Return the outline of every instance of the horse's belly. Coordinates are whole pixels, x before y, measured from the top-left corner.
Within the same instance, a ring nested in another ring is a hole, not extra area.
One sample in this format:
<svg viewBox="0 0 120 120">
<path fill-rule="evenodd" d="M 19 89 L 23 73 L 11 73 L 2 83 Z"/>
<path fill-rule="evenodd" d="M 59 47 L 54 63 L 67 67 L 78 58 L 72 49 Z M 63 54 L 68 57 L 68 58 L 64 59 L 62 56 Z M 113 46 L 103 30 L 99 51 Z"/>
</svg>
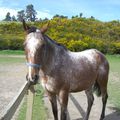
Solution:
<svg viewBox="0 0 120 120">
<path fill-rule="evenodd" d="M 80 84 L 74 84 L 70 86 L 70 92 L 77 92 L 82 91 L 88 89 L 90 85 L 82 84 L 84 85 Z"/>
<path fill-rule="evenodd" d="M 95 83 L 96 77 L 97 76 L 92 76 L 92 75 L 89 77 L 84 77 L 83 79 L 79 79 L 75 80 L 77 79 L 72 79 L 70 82 L 70 92 L 77 92 L 85 90 L 91 88 L 89 87 L 93 87 L 91 86 Z"/>
</svg>

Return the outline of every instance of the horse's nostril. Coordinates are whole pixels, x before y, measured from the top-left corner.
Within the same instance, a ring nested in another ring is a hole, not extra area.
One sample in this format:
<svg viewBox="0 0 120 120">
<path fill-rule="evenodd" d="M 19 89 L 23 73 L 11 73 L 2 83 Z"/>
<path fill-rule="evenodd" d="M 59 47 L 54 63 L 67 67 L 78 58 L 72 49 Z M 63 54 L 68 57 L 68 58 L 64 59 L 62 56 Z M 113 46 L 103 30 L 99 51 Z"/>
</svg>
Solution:
<svg viewBox="0 0 120 120">
<path fill-rule="evenodd" d="M 39 78 L 39 76 L 37 75 L 35 75 L 35 80 L 38 80 Z"/>
<path fill-rule="evenodd" d="M 33 80 L 34 80 L 34 84 L 37 84 L 38 82 L 39 76 L 38 75 L 34 75 Z"/>
<path fill-rule="evenodd" d="M 34 85 L 38 83 L 39 75 L 35 75 L 31 77 L 33 78 L 29 78 L 28 74 L 26 75 L 26 79 L 28 82 L 29 80 L 31 84 Z"/>
</svg>

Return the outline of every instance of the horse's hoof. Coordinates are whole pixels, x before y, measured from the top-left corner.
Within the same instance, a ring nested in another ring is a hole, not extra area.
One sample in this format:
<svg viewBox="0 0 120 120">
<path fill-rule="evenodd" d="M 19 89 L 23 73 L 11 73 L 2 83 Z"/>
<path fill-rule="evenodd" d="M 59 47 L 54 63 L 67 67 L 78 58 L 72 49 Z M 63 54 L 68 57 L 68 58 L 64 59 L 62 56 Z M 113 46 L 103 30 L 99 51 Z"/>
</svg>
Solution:
<svg viewBox="0 0 120 120">
<path fill-rule="evenodd" d="M 105 117 L 101 117 L 100 120 L 104 120 Z"/>
<path fill-rule="evenodd" d="M 83 118 L 83 120 L 88 120 L 88 117 L 84 117 L 86 118 Z"/>
</svg>

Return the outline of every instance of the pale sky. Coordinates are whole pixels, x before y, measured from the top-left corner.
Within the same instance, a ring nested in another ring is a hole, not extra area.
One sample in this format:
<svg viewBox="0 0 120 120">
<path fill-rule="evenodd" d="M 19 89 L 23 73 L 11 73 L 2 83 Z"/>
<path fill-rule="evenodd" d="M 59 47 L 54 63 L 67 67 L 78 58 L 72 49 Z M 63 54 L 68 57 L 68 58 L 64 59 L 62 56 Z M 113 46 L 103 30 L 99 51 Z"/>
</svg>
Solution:
<svg viewBox="0 0 120 120">
<path fill-rule="evenodd" d="M 46 17 L 50 19 L 51 18 L 56 14 L 68 16 L 70 19 L 72 16 L 79 15 L 79 13 L 83 13 L 83 17 L 87 17 L 88 18 L 92 16 L 99 20 L 104 21 L 120 20 L 120 0 L 0 0 L 0 20 L 4 19 L 7 12 L 10 12 L 11 16 L 14 15 L 16 16 L 18 11 L 25 9 L 28 4 L 32 4 L 34 5 L 34 9 L 36 10 L 38 14 L 37 15 L 38 18 L 42 18 L 42 19 Z"/>
</svg>

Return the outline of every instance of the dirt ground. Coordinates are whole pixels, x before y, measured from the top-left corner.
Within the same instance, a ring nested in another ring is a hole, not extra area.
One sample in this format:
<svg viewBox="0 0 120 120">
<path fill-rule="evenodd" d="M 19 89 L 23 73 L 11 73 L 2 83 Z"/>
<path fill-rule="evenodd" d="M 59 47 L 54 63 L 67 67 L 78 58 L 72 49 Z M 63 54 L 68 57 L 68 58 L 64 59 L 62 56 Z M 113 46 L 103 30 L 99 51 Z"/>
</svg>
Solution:
<svg viewBox="0 0 120 120">
<path fill-rule="evenodd" d="M 78 93 L 74 93 L 69 95 L 68 111 L 68 120 L 83 120 L 84 116 L 85 116 L 85 112 L 87 107 L 87 101 L 86 96 L 84 92 L 80 92 Z M 93 106 L 91 112 L 89 120 L 99 120 L 102 108 L 102 104 L 101 97 L 98 98 L 98 96 L 97 98 L 95 94 L 94 96 L 95 98 Z M 106 116 L 104 120 L 120 120 L 120 112 L 117 112 L 115 108 L 114 108 L 108 101 L 106 111 Z M 45 105 L 47 109 L 48 113 L 48 120 L 53 120 L 53 115 L 51 110 L 51 106 L 49 101 L 46 95 L 44 97 Z M 58 106 L 59 116 L 60 114 L 60 106 L 59 106 Z M 58 102 L 58 105 L 60 104 Z"/>
<path fill-rule="evenodd" d="M 0 64 L 0 113 L 1 113 L 15 96 L 18 92 L 24 83 L 25 81 L 26 71 L 27 71 L 25 63 L 19 63 L 15 64 L 10 64 L 4 65 L 6 64 Z M 82 92 L 78 93 L 70 94 L 69 98 L 68 111 L 68 120 L 82 120 L 85 114 L 86 108 L 87 106 L 86 97 L 84 93 L 85 92 Z M 99 120 L 99 119 L 101 112 L 102 106 L 101 102 L 101 98 L 99 98 L 95 97 L 94 105 L 93 105 L 89 120 Z M 116 110 L 113 105 L 111 105 L 108 101 L 106 112 L 106 116 L 105 120 L 120 120 L 120 113 L 116 111 Z M 48 120 L 53 120 L 53 116 L 52 114 L 50 102 L 48 100 L 47 96 L 44 96 L 45 105 L 47 109 L 48 113 Z M 59 109 L 59 114 L 60 112 L 60 106 Z"/>
<path fill-rule="evenodd" d="M 12 63 L 10 64 L 0 64 L 0 113 L 2 113 L 2 112 L 7 106 L 10 102 L 17 94 L 22 86 L 24 84 L 26 80 L 25 78 L 26 74 L 26 69 L 27 71 L 25 63 Z"/>
</svg>

